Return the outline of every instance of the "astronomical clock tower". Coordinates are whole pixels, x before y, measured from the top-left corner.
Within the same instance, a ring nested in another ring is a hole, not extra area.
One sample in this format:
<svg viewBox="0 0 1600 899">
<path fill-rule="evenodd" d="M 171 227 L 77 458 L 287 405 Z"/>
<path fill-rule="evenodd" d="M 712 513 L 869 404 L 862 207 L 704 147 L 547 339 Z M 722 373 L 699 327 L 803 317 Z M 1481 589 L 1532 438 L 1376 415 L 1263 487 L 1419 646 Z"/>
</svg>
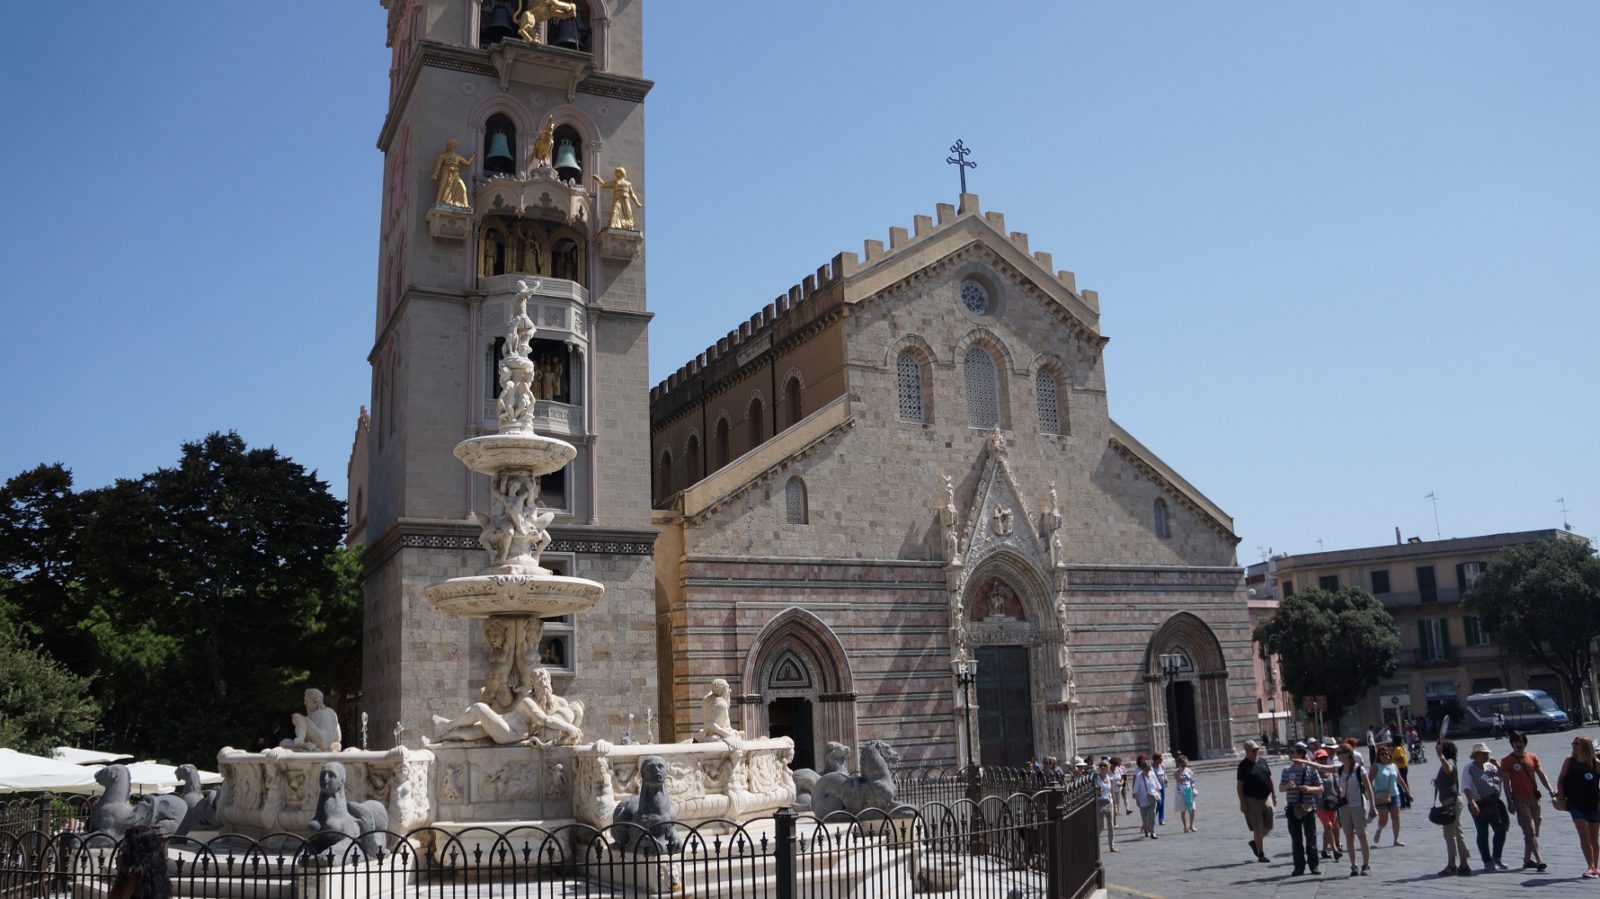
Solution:
<svg viewBox="0 0 1600 899">
<path fill-rule="evenodd" d="M 574 444 L 578 456 L 564 471 L 541 479 L 539 504 L 555 514 L 542 564 L 556 572 L 602 581 L 607 591 L 593 610 L 545 622 L 537 651 L 559 694 L 580 699 L 593 711 L 583 728 L 596 737 L 621 738 L 634 712 L 642 740 L 646 710 L 659 707 L 650 496 L 645 265 L 647 183 L 644 162 L 644 99 L 652 85 L 641 74 L 642 2 L 610 0 L 383 0 L 392 59 L 388 113 L 377 143 L 385 159 L 365 483 L 352 484 L 352 518 L 365 528 L 364 698 L 373 748 L 387 747 L 397 726 L 407 746 L 434 734 L 430 714 L 463 708 L 484 678 L 483 635 L 474 622 L 440 613 L 423 596 L 425 586 L 483 569 L 480 517 L 490 513 L 487 477 L 465 471 L 451 450 L 463 438 L 495 432 L 499 364 L 520 281 L 536 287 L 526 309 L 538 328 L 532 343 L 537 432 Z"/>
</svg>

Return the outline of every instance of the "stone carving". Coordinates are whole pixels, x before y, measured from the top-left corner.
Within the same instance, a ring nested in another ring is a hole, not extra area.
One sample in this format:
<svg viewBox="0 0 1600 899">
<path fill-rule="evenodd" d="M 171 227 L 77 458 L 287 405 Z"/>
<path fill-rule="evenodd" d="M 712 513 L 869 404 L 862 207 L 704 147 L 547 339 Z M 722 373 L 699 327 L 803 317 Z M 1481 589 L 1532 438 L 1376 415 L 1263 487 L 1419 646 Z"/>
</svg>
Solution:
<svg viewBox="0 0 1600 899">
<path fill-rule="evenodd" d="M 596 174 L 595 178 L 600 188 L 610 190 L 612 194 L 609 223 L 610 228 L 630 231 L 637 230 L 634 217 L 635 206 L 642 208 L 642 204 L 627 177 L 626 171 L 622 166 L 614 167 L 613 179 L 609 182 Z"/>
<path fill-rule="evenodd" d="M 1008 446 L 1003 433 L 997 429 L 993 429 L 987 438 L 990 455 L 997 460 L 1004 461 L 1007 457 Z"/>
<path fill-rule="evenodd" d="M 465 776 L 465 764 L 452 764 L 444 767 L 440 778 L 439 795 L 442 802 L 454 804 L 463 801 L 463 783 Z"/>
<path fill-rule="evenodd" d="M 943 539 L 947 564 L 950 568 L 961 565 L 962 558 L 958 528 L 958 512 L 955 500 L 953 483 L 950 475 L 942 475 L 943 487 L 943 505 L 940 510 L 939 519 L 944 531 Z"/>
<path fill-rule="evenodd" d="M 112 764 L 97 770 L 93 778 L 105 789 L 103 795 L 91 811 L 89 823 L 91 831 L 104 834 L 113 840 L 121 840 L 128 828 L 136 826 L 152 826 L 168 835 L 175 833 L 187 815 L 188 807 L 184 800 L 174 795 L 145 796 L 136 804 L 131 801 L 131 777 L 126 765 Z"/>
<path fill-rule="evenodd" d="M 470 208 L 470 200 L 465 182 L 461 172 L 462 166 L 471 166 L 476 156 L 462 157 L 456 152 L 457 142 L 452 139 L 447 141 L 444 152 L 437 158 L 431 179 L 439 183 L 435 205 L 440 206 L 460 208 Z"/>
<path fill-rule="evenodd" d="M 1069 703 L 1076 704 L 1074 676 L 1071 659 L 1069 638 L 1071 631 L 1068 619 L 1068 606 L 1064 595 L 1058 595 L 1054 608 L 1055 615 L 1060 637 L 1057 653 L 1059 676 L 1067 694 L 1066 698 Z"/>
<path fill-rule="evenodd" d="M 433 716 L 440 733 L 431 744 L 482 741 L 505 745 L 525 742 L 541 746 L 556 745 L 575 745 L 582 740 L 583 703 L 556 695 L 553 691 L 548 670 L 535 667 L 530 691 L 517 697 L 509 710 L 501 713 L 485 702 L 475 703 L 457 719 Z"/>
<path fill-rule="evenodd" d="M 1060 509 L 1056 482 L 1052 480 L 1049 484 L 1049 504 L 1044 517 L 1045 532 L 1053 534 L 1062 527 L 1063 518 Z"/>
<path fill-rule="evenodd" d="M 216 830 L 220 823 L 217 813 L 218 791 L 202 791 L 197 766 L 190 764 L 178 766 L 176 771 L 180 784 L 175 795 L 185 803 L 187 811 L 175 832 L 176 835 L 185 835 L 195 830 Z"/>
<path fill-rule="evenodd" d="M 575 772 L 574 812 L 578 819 L 593 826 L 602 826 L 610 822 L 616 803 L 610 761 L 606 756 L 611 747 L 603 740 L 594 744 L 598 755 L 580 759 Z"/>
<path fill-rule="evenodd" d="M 525 764 L 508 764 L 485 774 L 483 778 L 484 796 L 474 795 L 475 800 L 487 799 L 493 801 L 535 794 L 538 781 L 538 772 L 533 766 Z"/>
<path fill-rule="evenodd" d="M 825 748 L 825 762 L 823 772 L 818 772 L 809 768 L 796 769 L 792 775 L 795 786 L 796 797 L 795 802 L 797 808 L 809 808 L 812 802 L 812 795 L 816 785 L 822 776 L 833 773 L 848 773 L 848 761 L 849 747 L 839 742 L 827 741 Z"/>
<path fill-rule="evenodd" d="M 557 762 L 548 762 L 546 773 L 547 786 L 546 795 L 553 800 L 561 800 L 569 797 L 568 784 L 565 766 Z"/>
<path fill-rule="evenodd" d="M 328 762 L 322 765 L 318 778 L 319 796 L 314 816 L 307 826 L 313 837 L 307 848 L 316 853 L 327 852 L 345 840 L 359 840 L 360 849 L 370 857 L 376 857 L 387 849 L 385 832 L 388 827 L 388 813 L 383 803 L 376 800 L 353 802 L 346 799 L 345 790 L 347 774 L 345 766 L 338 762 Z"/>
<path fill-rule="evenodd" d="M 992 513 L 992 527 L 995 534 L 1002 537 L 1012 535 L 1015 526 L 1014 516 L 1010 509 L 1002 506 L 996 506 Z"/>
<path fill-rule="evenodd" d="M 644 758 L 640 766 L 640 792 L 615 806 L 610 834 L 614 843 L 625 850 L 640 854 L 655 854 L 676 851 L 683 846 L 675 831 L 677 812 L 665 788 L 668 772 L 667 762 L 661 757 L 652 755 Z"/>
<path fill-rule="evenodd" d="M 531 0 L 515 15 L 514 21 L 518 28 L 518 34 L 523 40 L 537 44 L 543 42 L 538 30 L 541 24 L 551 19 L 569 18 L 576 15 L 576 4 L 567 0 Z"/>
<path fill-rule="evenodd" d="M 700 730 L 691 738 L 691 742 L 726 742 L 732 749 L 740 749 L 745 738 L 744 733 L 733 728 L 730 717 L 731 687 L 725 679 L 718 678 L 713 680 L 710 691 L 702 700 L 702 713 L 705 722 Z"/>
<path fill-rule="evenodd" d="M 337 713 L 325 706 L 323 692 L 315 688 L 309 688 L 304 692 L 305 714 L 293 713 L 292 720 L 295 730 L 295 738 L 282 741 L 281 747 L 298 751 L 319 752 L 339 752 L 342 748 L 342 732 Z"/>
<path fill-rule="evenodd" d="M 888 813 L 896 807 L 896 788 L 890 766 L 900 760 L 898 753 L 886 742 L 874 740 L 863 745 L 861 749 L 861 774 L 856 776 L 841 772 L 826 774 L 819 779 L 812 793 L 813 813 L 822 820 L 836 812 L 845 811 L 859 816 L 869 811 Z"/>
</svg>

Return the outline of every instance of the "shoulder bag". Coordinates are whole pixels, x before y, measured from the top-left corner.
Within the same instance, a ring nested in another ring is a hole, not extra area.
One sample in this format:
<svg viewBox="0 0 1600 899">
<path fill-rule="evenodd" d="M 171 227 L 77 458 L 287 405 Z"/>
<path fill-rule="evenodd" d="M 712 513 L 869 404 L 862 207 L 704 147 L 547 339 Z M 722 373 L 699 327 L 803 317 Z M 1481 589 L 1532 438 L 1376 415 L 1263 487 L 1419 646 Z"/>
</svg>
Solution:
<svg viewBox="0 0 1600 899">
<path fill-rule="evenodd" d="M 1440 804 L 1440 793 L 1436 784 L 1435 787 L 1435 803 L 1428 813 L 1428 821 L 1440 826 L 1448 826 L 1456 822 L 1458 809 L 1455 805 L 1447 807 Z"/>
</svg>

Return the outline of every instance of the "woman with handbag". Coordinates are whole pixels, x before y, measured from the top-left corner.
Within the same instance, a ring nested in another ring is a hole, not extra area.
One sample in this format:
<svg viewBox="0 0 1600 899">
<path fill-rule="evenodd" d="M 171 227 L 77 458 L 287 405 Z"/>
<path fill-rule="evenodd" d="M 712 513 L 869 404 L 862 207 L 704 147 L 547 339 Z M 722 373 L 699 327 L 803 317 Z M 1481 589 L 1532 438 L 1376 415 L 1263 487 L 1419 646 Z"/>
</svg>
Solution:
<svg viewBox="0 0 1600 899">
<path fill-rule="evenodd" d="M 1386 824 L 1391 824 L 1393 846 L 1405 846 L 1400 839 L 1400 813 L 1402 806 L 1402 799 L 1406 794 L 1406 788 L 1397 766 L 1392 760 L 1390 747 L 1379 744 L 1372 779 L 1375 806 L 1378 816 L 1378 826 L 1372 838 L 1373 843 L 1381 843 L 1381 835 Z"/>
<path fill-rule="evenodd" d="M 1316 817 L 1322 826 L 1322 841 L 1321 858 L 1339 861 L 1343 853 L 1338 817 L 1338 807 L 1337 798 L 1329 787 L 1317 797 Z M 1318 765 L 1319 773 L 1325 774 L 1333 769 L 1327 764 L 1330 758 L 1328 750 L 1319 748 L 1313 753 L 1312 758 Z"/>
<path fill-rule="evenodd" d="M 1558 781 L 1554 802 L 1556 809 L 1568 812 L 1574 821 L 1587 867 L 1582 876 L 1591 879 L 1600 877 L 1600 762 L 1597 762 L 1595 744 L 1589 736 L 1574 737 L 1570 758 L 1564 761 Z"/>
<path fill-rule="evenodd" d="M 1509 827 L 1509 812 L 1503 800 L 1503 779 L 1486 743 L 1480 742 L 1473 746 L 1470 762 L 1463 771 L 1462 792 L 1475 823 L 1477 844 L 1485 871 L 1505 871 L 1510 869 L 1502 862 L 1502 853 Z"/>
<path fill-rule="evenodd" d="M 1458 750 L 1452 741 L 1442 740 L 1435 745 L 1440 764 L 1434 782 L 1436 793 L 1436 806 L 1428 813 L 1431 822 L 1441 825 L 1447 849 L 1447 866 L 1439 872 L 1439 876 L 1469 876 L 1473 873 L 1470 866 L 1470 854 L 1460 826 L 1460 798 L 1459 773 L 1456 762 Z"/>
</svg>

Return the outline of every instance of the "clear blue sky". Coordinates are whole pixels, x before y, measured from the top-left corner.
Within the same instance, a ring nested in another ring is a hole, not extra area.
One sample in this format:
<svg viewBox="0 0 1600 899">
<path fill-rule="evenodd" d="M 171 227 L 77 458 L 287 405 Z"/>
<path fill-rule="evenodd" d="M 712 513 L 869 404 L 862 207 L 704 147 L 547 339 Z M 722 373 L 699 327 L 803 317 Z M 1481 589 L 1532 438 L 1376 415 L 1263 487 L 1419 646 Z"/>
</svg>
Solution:
<svg viewBox="0 0 1600 899">
<path fill-rule="evenodd" d="M 1557 525 L 1563 496 L 1579 533 L 1600 534 L 1596 407 L 1600 266 L 1600 2 L 1095 3 L 741 3 L 653 0 L 646 5 L 649 157 L 641 186 L 648 212 L 652 379 L 659 379 L 832 256 L 955 197 L 955 172 L 942 161 L 958 136 L 977 152 L 971 188 L 1101 297 L 1112 415 L 1236 518 L 1241 562 L 1261 553 L 1363 545 L 1434 532 L 1431 490 L 1445 537 Z M 8 237 L 1 245 L 0 478 L 43 461 L 64 461 L 88 487 L 173 462 L 180 442 L 231 427 L 320 471 L 340 496 L 357 407 L 368 399 L 381 159 L 374 146 L 388 93 L 383 11 L 375 0 L 290 4 L 94 3 L 65 16 L 56 4 L 19 4 L 1 37 Z"/>
</svg>

